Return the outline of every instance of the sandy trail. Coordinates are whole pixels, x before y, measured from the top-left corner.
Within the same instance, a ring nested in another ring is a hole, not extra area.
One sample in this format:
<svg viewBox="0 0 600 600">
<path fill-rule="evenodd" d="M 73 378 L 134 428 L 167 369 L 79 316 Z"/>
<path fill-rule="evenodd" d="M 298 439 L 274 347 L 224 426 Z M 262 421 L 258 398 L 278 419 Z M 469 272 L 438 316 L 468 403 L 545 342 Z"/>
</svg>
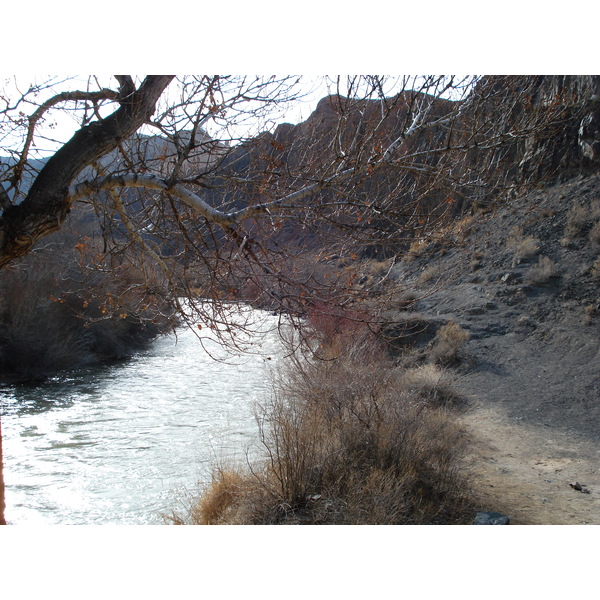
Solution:
<svg viewBox="0 0 600 600">
<path fill-rule="evenodd" d="M 476 405 L 461 418 L 471 440 L 471 451 L 465 462 L 473 477 L 473 482 L 489 510 L 499 511 L 509 516 L 512 524 L 600 524 L 600 447 L 588 439 L 580 438 L 553 428 L 532 425 L 509 420 L 499 406 L 489 407 Z M 569 484 L 579 482 L 589 493 L 575 490 Z"/>
</svg>

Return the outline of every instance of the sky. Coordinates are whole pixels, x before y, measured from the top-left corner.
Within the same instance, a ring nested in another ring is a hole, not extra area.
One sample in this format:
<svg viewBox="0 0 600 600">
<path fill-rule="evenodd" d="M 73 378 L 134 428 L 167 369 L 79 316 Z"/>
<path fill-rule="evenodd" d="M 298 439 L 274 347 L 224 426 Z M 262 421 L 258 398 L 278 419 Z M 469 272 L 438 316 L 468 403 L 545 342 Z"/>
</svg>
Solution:
<svg viewBox="0 0 600 600">
<path fill-rule="evenodd" d="M 119 64 L 124 72 L 158 72 L 301 73 L 305 74 L 387 72 L 471 72 L 492 74 L 569 73 L 589 74 L 598 71 L 596 21 L 592 17 L 596 3 L 589 0 L 571 0 L 568 5 L 544 4 L 528 0 L 506 0 L 501 3 L 477 3 L 466 0 L 403 3 L 382 1 L 375 3 L 350 3 L 339 0 L 309 0 L 284 5 L 274 0 L 229 0 L 227 4 L 180 0 L 167 5 L 152 4 L 141 10 L 138 3 L 106 0 L 99 6 L 68 0 L 40 3 L 29 1 L 2 6 L 4 59 L 1 71 L 111 73 L 111 65 Z"/>
<path fill-rule="evenodd" d="M 80 126 L 81 112 L 71 110 L 76 104 L 72 102 L 64 102 L 47 112 L 44 119 L 36 128 L 35 144 L 30 153 L 31 157 L 38 158 L 49 155 L 57 150 Z M 328 85 L 314 78 L 309 77 L 304 79 L 298 89 L 302 96 L 301 101 L 285 105 L 281 111 L 273 114 L 273 121 L 265 124 L 248 124 L 248 128 L 239 127 L 235 130 L 237 135 L 254 135 L 265 127 L 274 127 L 274 122 L 279 123 L 286 122 L 295 124 L 304 120 L 311 114 L 320 99 L 329 93 Z M 84 76 L 66 77 L 68 76 L 53 77 L 55 84 L 43 90 L 35 100 L 36 104 L 24 104 L 21 109 L 28 115 L 34 112 L 38 104 L 60 92 L 75 90 L 87 90 L 88 78 Z M 48 80 L 47 76 L 16 74 L 0 78 L 0 91 L 2 86 L 9 96 L 15 98 L 32 84 L 41 84 Z M 15 134 L 4 135 L 0 130 L 0 148 L 21 149 L 24 132 L 23 128 Z M 167 102 L 170 96 L 176 104 L 179 89 L 178 82 L 173 80 L 161 98 Z M 113 77 L 106 76 L 99 79 L 100 86 L 116 90 L 119 86 Z M 116 104 L 110 103 L 100 112 L 106 116 L 116 109 Z M 140 132 L 152 135 L 159 134 L 156 129 L 146 126 Z M 218 135 L 218 128 L 207 125 L 210 134 Z M 97 85 L 90 89 L 99 89 Z"/>
<path fill-rule="evenodd" d="M 334 76 L 326 78 L 309 75 L 302 77 L 300 83 L 294 87 L 300 97 L 299 101 L 277 105 L 266 121 L 252 119 L 224 131 L 218 123 L 209 121 L 203 126 L 212 137 L 224 140 L 254 136 L 266 130 L 272 130 L 280 123 L 296 124 L 307 119 L 315 109 L 318 102 L 327 95 L 338 93 L 345 95 L 346 76 L 339 77 L 339 83 Z M 25 103 L 18 107 L 27 115 L 32 114 L 39 104 L 58 93 L 66 91 L 108 88 L 117 89 L 118 85 L 113 76 L 104 76 L 90 79 L 86 76 L 65 77 L 56 75 L 52 77 L 24 74 L 16 74 L 0 80 L 1 88 L 8 97 L 16 98 L 33 84 L 46 86 L 37 97 L 29 96 L 35 103 Z M 81 125 L 82 110 L 75 111 L 78 105 L 81 110 L 82 103 L 64 102 L 47 111 L 36 127 L 36 136 L 29 154 L 30 158 L 41 158 L 53 154 Z M 21 150 L 26 129 L 22 128 L 13 133 L 0 132 L 0 155 L 5 154 L 7 149 Z M 404 86 L 416 90 L 421 83 L 418 79 L 407 79 L 403 76 L 393 76 L 388 79 L 383 91 L 387 97 L 397 92 Z M 180 83 L 175 79 L 163 94 L 161 100 L 163 104 L 177 105 L 181 91 Z M 109 103 L 100 109 L 101 114 L 108 115 L 116 109 L 116 103 Z M 148 126 L 140 129 L 140 133 L 151 135 L 162 135 L 157 129 Z M 137 78 L 137 85 L 143 80 L 141 76 Z M 192 127 L 188 122 L 183 129 Z"/>
</svg>

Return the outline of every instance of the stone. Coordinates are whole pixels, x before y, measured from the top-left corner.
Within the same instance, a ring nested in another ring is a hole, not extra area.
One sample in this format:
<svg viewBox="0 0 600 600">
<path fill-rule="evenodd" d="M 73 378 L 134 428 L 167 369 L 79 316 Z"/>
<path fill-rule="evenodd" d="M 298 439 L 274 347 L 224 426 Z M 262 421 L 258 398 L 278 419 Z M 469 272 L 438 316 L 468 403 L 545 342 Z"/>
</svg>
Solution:
<svg viewBox="0 0 600 600">
<path fill-rule="evenodd" d="M 480 315 L 485 313 L 485 311 L 484 307 L 480 306 L 473 306 L 475 307 L 470 307 L 465 310 L 466 314 L 471 315 Z"/>
<path fill-rule="evenodd" d="M 519 273 L 512 272 L 508 272 L 501 277 L 501 282 L 509 284 L 516 284 L 522 282 L 522 275 Z"/>
<path fill-rule="evenodd" d="M 508 525 L 510 521 L 507 516 L 497 512 L 478 512 L 473 522 L 473 525 Z"/>
</svg>

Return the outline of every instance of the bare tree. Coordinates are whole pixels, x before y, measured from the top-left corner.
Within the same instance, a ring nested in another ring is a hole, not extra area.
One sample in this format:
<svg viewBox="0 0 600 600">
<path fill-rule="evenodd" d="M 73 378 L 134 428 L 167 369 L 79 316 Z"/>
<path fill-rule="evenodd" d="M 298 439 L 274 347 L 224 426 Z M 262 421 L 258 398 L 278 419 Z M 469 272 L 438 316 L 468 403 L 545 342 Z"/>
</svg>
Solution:
<svg viewBox="0 0 600 600">
<path fill-rule="evenodd" d="M 106 230 L 119 230 L 122 236 L 108 243 L 117 254 L 117 246 L 133 242 L 143 248 L 147 257 L 160 264 L 175 291 L 188 286 L 190 277 L 175 277 L 176 271 L 203 275 L 209 282 L 209 297 L 230 290 L 234 296 L 241 281 L 263 288 L 277 307 L 291 309 L 300 287 L 310 288 L 317 278 L 310 271 L 311 254 L 302 269 L 288 247 L 279 255 L 277 241 L 309 230 L 314 235 L 344 231 L 335 243 L 341 253 L 351 239 L 378 247 L 404 229 L 411 235 L 424 225 L 420 186 L 426 177 L 431 190 L 439 191 L 441 176 L 438 155 L 453 147 L 449 137 L 466 104 L 460 102 L 476 80 L 439 77 L 398 78 L 362 77 L 330 81 L 332 94 L 322 102 L 318 123 L 308 121 L 287 136 L 285 127 L 255 136 L 268 117 L 294 99 L 292 78 L 190 77 L 175 81 L 173 77 L 151 76 L 137 83 L 130 76 L 118 76 L 115 90 L 90 78 L 84 90 L 46 92 L 60 85 L 31 86 L 18 97 L 4 97 L 4 137 L 21 134 L 21 143 L 3 167 L 2 214 L 0 221 L 0 267 L 29 251 L 38 239 L 59 228 L 76 202 L 93 202 Z M 55 111 L 68 112 L 79 121 L 80 129 L 47 160 L 37 164 L 29 159 L 42 123 L 50 121 Z M 420 147 L 438 137 L 440 147 Z M 296 263 L 299 278 L 289 268 L 290 259 Z"/>
<path fill-rule="evenodd" d="M 283 116 L 288 104 L 299 97 L 293 90 L 298 78 L 194 77 L 150 76 L 137 83 L 131 76 L 117 76 L 114 89 L 90 77 L 83 90 L 59 90 L 66 82 L 54 81 L 4 93 L 0 101 L 0 123 L 3 147 L 12 160 L 3 160 L 1 170 L 0 267 L 28 252 L 40 238 L 59 228 L 76 201 L 93 201 L 102 209 L 116 212 L 133 204 L 131 193 L 121 207 L 112 205 L 114 196 L 104 191 L 137 189 L 146 192 L 144 218 L 148 221 L 184 205 L 193 211 L 197 226 L 208 224 L 223 230 L 229 239 L 243 240 L 243 224 L 259 220 L 268 229 L 279 218 L 308 224 L 317 217 L 349 231 L 382 235 L 365 226 L 370 218 L 395 227 L 417 203 L 416 196 L 427 197 L 431 209 L 449 189 L 458 195 L 453 201 L 470 200 L 490 185 L 491 168 L 482 169 L 483 150 L 500 149 L 515 153 L 515 139 L 529 139 L 545 125 L 564 119 L 565 103 L 556 91 L 534 118 L 528 109 L 542 85 L 536 78 L 368 77 L 329 80 L 330 95 L 322 101 L 314 116 L 296 127 L 284 126 L 256 136 Z M 33 150 L 44 141 L 41 125 L 51 123 L 56 113 L 69 114 L 76 124 L 76 133 L 43 162 L 31 160 Z M 503 162 L 503 152 L 489 152 L 490 161 Z M 362 216 L 357 227 L 348 214 Z M 119 216 L 125 226 L 129 217 Z"/>
</svg>

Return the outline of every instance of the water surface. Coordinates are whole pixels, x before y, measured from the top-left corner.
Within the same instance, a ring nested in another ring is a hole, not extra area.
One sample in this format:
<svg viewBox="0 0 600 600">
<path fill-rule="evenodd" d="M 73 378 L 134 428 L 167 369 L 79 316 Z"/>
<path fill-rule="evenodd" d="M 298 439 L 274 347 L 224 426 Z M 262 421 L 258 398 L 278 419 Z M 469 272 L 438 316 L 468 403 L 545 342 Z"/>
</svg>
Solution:
<svg viewBox="0 0 600 600">
<path fill-rule="evenodd" d="M 180 330 L 177 335 L 161 338 L 148 350 L 121 364 L 63 376 L 37 386 L 12 385 L 0 387 L 6 494 L 6 519 L 12 524 L 157 524 L 165 522 L 162 515 L 181 510 L 200 482 L 210 480 L 210 470 L 218 463 L 246 461 L 246 454 L 256 455 L 258 444 L 257 426 L 254 417 L 254 404 L 270 392 L 269 370 L 280 353 L 279 339 L 274 327 L 278 318 L 256 311 L 265 334 L 252 338 L 252 353 L 230 357 L 215 341 L 207 344 L 211 358 L 190 329 Z"/>
</svg>

